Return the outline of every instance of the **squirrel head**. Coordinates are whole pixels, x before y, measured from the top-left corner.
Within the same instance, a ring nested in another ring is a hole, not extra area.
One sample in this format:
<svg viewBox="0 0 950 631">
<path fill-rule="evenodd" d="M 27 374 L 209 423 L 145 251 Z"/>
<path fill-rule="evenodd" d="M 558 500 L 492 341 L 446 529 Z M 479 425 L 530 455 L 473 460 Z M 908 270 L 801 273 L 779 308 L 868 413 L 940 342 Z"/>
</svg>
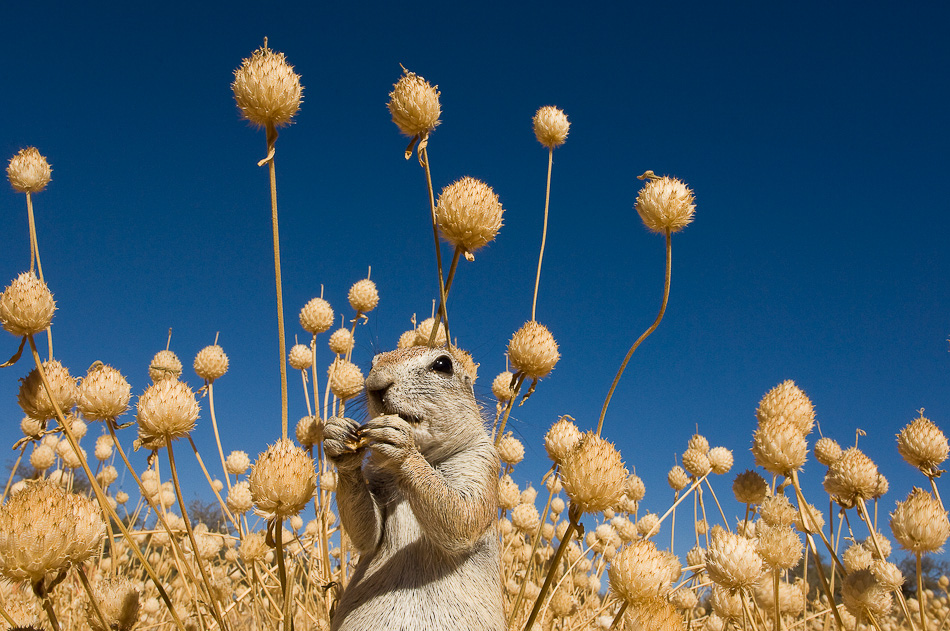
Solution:
<svg viewBox="0 0 950 631">
<path fill-rule="evenodd" d="M 373 359 L 373 366 L 365 381 L 368 412 L 371 417 L 395 413 L 413 426 L 417 448 L 430 461 L 443 458 L 471 446 L 472 441 L 486 436 L 483 419 L 473 391 L 477 368 L 469 354 L 456 348 L 418 346 L 379 354 Z"/>
</svg>

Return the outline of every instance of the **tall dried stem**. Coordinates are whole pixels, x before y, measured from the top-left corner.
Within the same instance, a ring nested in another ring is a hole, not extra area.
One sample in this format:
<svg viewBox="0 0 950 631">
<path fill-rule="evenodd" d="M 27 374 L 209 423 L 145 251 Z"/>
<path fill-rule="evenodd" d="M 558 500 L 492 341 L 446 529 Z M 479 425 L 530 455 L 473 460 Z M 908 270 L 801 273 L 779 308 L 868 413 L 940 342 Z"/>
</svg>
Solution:
<svg viewBox="0 0 950 631">
<path fill-rule="evenodd" d="M 553 147 L 549 147 L 546 190 L 543 227 L 541 244 L 532 305 L 531 317 L 532 321 L 536 320 L 536 308 L 539 286 L 542 263 L 545 248 L 549 209 L 550 189 L 553 160 Z"/>
</svg>

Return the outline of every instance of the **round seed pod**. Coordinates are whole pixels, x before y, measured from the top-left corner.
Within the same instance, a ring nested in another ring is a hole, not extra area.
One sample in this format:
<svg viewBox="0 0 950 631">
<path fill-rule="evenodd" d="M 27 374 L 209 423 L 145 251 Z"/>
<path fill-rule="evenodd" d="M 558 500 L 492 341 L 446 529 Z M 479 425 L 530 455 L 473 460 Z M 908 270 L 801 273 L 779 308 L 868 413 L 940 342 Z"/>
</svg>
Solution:
<svg viewBox="0 0 950 631">
<path fill-rule="evenodd" d="M 227 473 L 234 475 L 240 475 L 246 472 L 250 465 L 249 455 L 245 452 L 236 450 L 230 453 L 226 459 L 225 464 Z"/>
<path fill-rule="evenodd" d="M 552 426 L 545 435 L 545 448 L 551 460 L 557 464 L 562 464 L 577 445 L 583 435 L 573 421 L 568 417 L 562 415 Z M 512 373 L 502 373 L 510 375 Z"/>
<path fill-rule="evenodd" d="M 822 437 L 817 440 L 814 447 L 815 459 L 822 464 L 830 467 L 832 463 L 840 457 L 843 451 L 839 444 L 833 439 L 826 437 Z"/>
<path fill-rule="evenodd" d="M 699 546 L 695 546 L 687 552 L 687 563 L 689 567 L 705 566 L 705 549 Z"/>
<path fill-rule="evenodd" d="M 379 301 L 379 295 L 375 283 L 369 279 L 362 279 L 354 284 L 349 291 L 348 296 L 349 303 L 354 310 L 360 313 L 367 313 L 375 309 Z"/>
<path fill-rule="evenodd" d="M 404 135 L 411 137 L 428 134 L 440 123 L 439 118 L 441 114 L 439 99 L 440 94 L 437 88 L 430 85 L 424 78 L 404 69 L 404 72 L 389 95 L 390 99 L 388 106 L 393 121 Z"/>
<path fill-rule="evenodd" d="M 831 464 L 823 482 L 824 488 L 835 500 L 844 506 L 849 507 L 854 505 L 858 499 L 872 499 L 877 490 L 879 476 L 877 468 L 873 461 L 857 448 L 852 447 L 844 451 L 841 457 Z"/>
<path fill-rule="evenodd" d="M 869 614 L 876 616 L 886 616 L 891 610 L 893 604 L 891 595 L 878 581 L 869 569 L 862 569 L 849 573 L 844 579 L 841 590 L 842 602 L 851 614 L 856 617 L 862 618 Z"/>
<path fill-rule="evenodd" d="M 228 493 L 226 502 L 229 509 L 235 513 L 242 514 L 250 510 L 253 506 L 253 500 L 248 480 L 242 480 L 232 485 Z"/>
<path fill-rule="evenodd" d="M 363 390 L 364 382 L 364 378 L 361 372 L 357 366 L 351 362 L 338 359 L 330 366 L 328 373 L 329 377 L 329 385 L 332 393 L 339 399 L 344 400 L 354 397 Z"/>
<path fill-rule="evenodd" d="M 732 468 L 734 461 L 732 451 L 724 447 L 718 446 L 709 450 L 708 456 L 713 473 L 719 475 L 727 473 Z"/>
<path fill-rule="evenodd" d="M 513 374 L 509 371 L 505 371 L 496 376 L 492 383 L 492 392 L 499 402 L 505 402 L 511 399 L 514 395 L 511 385 Z"/>
<path fill-rule="evenodd" d="M 787 477 L 803 465 L 807 456 L 807 443 L 804 436 L 798 427 L 792 423 L 778 418 L 773 418 L 759 424 L 753 435 L 753 442 L 752 451 L 757 465 L 761 466 L 771 473 Z"/>
<path fill-rule="evenodd" d="M 28 416 L 25 416 L 21 421 L 20 427 L 24 436 L 37 439 L 40 438 L 42 433 L 45 428 L 45 423 L 32 418 Z"/>
<path fill-rule="evenodd" d="M 0 322 L 5 330 L 17 336 L 33 335 L 47 329 L 50 325 L 56 307 L 52 295 L 45 282 L 41 281 L 31 272 L 23 272 L 0 294 Z"/>
<path fill-rule="evenodd" d="M 655 514 L 651 513 L 647 513 L 637 521 L 636 526 L 639 536 L 645 538 L 658 534 L 659 530 L 659 517 Z"/>
<path fill-rule="evenodd" d="M 855 543 L 848 547 L 842 556 L 841 560 L 848 572 L 853 572 L 870 569 L 873 561 L 873 557 L 871 551 L 861 543 Z"/>
<path fill-rule="evenodd" d="M 18 393 L 18 403 L 26 415 L 41 421 L 45 421 L 54 418 L 56 414 L 54 406 L 44 385 L 38 370 L 35 368 L 20 380 L 20 387 Z M 75 404 L 78 397 L 78 388 L 75 380 L 58 360 L 53 359 L 42 363 L 54 400 L 64 414 L 68 412 Z"/>
<path fill-rule="evenodd" d="M 632 474 L 627 477 L 625 484 L 625 495 L 631 500 L 638 502 L 642 500 L 645 496 L 645 485 L 642 479 L 638 475 Z"/>
<path fill-rule="evenodd" d="M 95 363 L 89 370 L 79 386 L 77 406 L 85 418 L 92 421 L 96 421 L 114 419 L 128 411 L 131 389 L 130 384 L 118 370 L 105 364 Z"/>
<path fill-rule="evenodd" d="M 439 196 L 436 213 L 441 235 L 444 240 L 465 252 L 472 253 L 493 241 L 501 227 L 504 210 L 492 188 L 480 180 L 466 176 L 444 188 Z"/>
<path fill-rule="evenodd" d="M 302 449 L 286 439 L 280 439 L 259 456 L 252 469 L 249 479 L 250 489 L 256 510 L 261 516 L 283 518 L 297 514 L 304 508 L 313 495 L 316 485 L 316 474 L 312 458 Z"/>
<path fill-rule="evenodd" d="M 673 234 L 686 227 L 693 219 L 695 208 L 695 200 L 693 192 L 685 183 L 678 179 L 666 176 L 648 181 L 638 194 L 635 207 L 646 227 L 653 232 L 664 234 L 668 231 Z"/>
<path fill-rule="evenodd" d="M 561 470 L 561 477 L 565 492 L 570 497 L 572 505 L 576 505 L 581 511 L 589 513 L 598 512 L 616 505 L 621 498 L 628 473 L 623 464 L 621 456 L 612 443 L 592 433 L 583 436 L 575 448 L 565 460 Z"/>
<path fill-rule="evenodd" d="M 296 427 L 295 433 L 298 441 L 303 447 L 308 448 L 313 446 L 322 442 L 323 438 L 323 424 L 321 420 L 318 416 L 304 416 L 299 421 Z"/>
<path fill-rule="evenodd" d="M 766 566 L 773 570 L 786 570 L 795 567 L 799 562 L 802 556 L 803 544 L 800 538 L 790 526 L 771 526 L 766 523 L 760 523 L 755 527 L 758 541 L 756 550 Z"/>
<path fill-rule="evenodd" d="M 324 298 L 316 297 L 306 303 L 304 307 L 300 310 L 299 319 L 300 323 L 303 329 L 314 335 L 327 331 L 332 326 L 334 318 L 334 313 L 330 304 Z"/>
<path fill-rule="evenodd" d="M 673 490 L 677 492 L 681 491 L 689 485 L 689 479 L 683 468 L 679 466 L 674 466 L 669 472 L 667 478 L 668 483 Z"/>
<path fill-rule="evenodd" d="M 881 560 L 876 560 L 872 565 L 871 572 L 885 590 L 889 591 L 893 591 L 900 588 L 903 584 L 905 580 L 903 574 L 897 566 L 893 563 Z"/>
<path fill-rule="evenodd" d="M 97 460 L 101 462 L 108 460 L 112 456 L 114 443 L 111 435 L 105 434 L 99 436 L 96 441 L 95 449 L 94 453 Z"/>
<path fill-rule="evenodd" d="M 533 535 L 540 524 L 540 516 L 537 509 L 534 504 L 520 503 L 511 511 L 511 522 L 516 529 L 523 533 Z"/>
<path fill-rule="evenodd" d="M 502 463 L 510 466 L 514 466 L 523 460 L 525 452 L 523 444 L 509 431 L 502 436 L 497 445 L 496 449 Z"/>
<path fill-rule="evenodd" d="M 187 436 L 193 430 L 199 414 L 199 407 L 193 391 L 185 383 L 171 379 L 165 379 L 153 384 L 138 398 L 137 419 L 140 439 L 146 443 L 158 440 L 159 444 L 164 444 L 164 440 L 173 440 Z"/>
<path fill-rule="evenodd" d="M 210 383 L 224 375 L 227 371 L 229 364 L 228 358 L 221 347 L 215 344 L 207 346 L 200 351 L 196 356 L 193 365 L 195 373 L 202 379 Z"/>
<path fill-rule="evenodd" d="M 341 327 L 332 333 L 329 339 L 329 346 L 331 351 L 338 355 L 345 355 L 353 349 L 355 342 L 353 334 L 346 327 Z"/>
<path fill-rule="evenodd" d="M 570 124 L 565 113 L 560 109 L 554 106 L 544 106 L 538 109 L 533 119 L 533 129 L 538 142 L 547 148 L 552 149 L 564 144 L 568 135 Z"/>
<path fill-rule="evenodd" d="M 700 478 L 712 472 L 712 465 L 706 452 L 695 448 L 690 447 L 684 453 L 682 457 L 683 468 L 691 475 L 697 478 Z"/>
<path fill-rule="evenodd" d="M 763 521 L 770 526 L 788 526 L 792 524 L 798 516 L 798 512 L 785 495 L 781 494 L 767 496 L 761 503 L 760 514 Z"/>
<path fill-rule="evenodd" d="M 634 606 L 656 600 L 666 595 L 672 580 L 665 557 L 650 540 L 642 539 L 631 542 L 620 549 L 610 566 L 608 572 L 610 588 L 618 597 Z"/>
<path fill-rule="evenodd" d="M 149 368 L 149 375 L 154 384 L 165 379 L 171 379 L 176 380 L 180 378 L 182 371 L 182 363 L 174 352 L 167 350 L 161 350 L 153 358 Z"/>
<path fill-rule="evenodd" d="M 939 466 L 947 459 L 950 446 L 944 433 L 931 421 L 922 415 L 903 428 L 897 436 L 898 451 L 901 455 L 910 465 L 918 468 L 926 475 L 935 475 L 939 470 Z"/>
<path fill-rule="evenodd" d="M 243 59 L 241 66 L 234 71 L 235 79 L 231 86 L 237 104 L 244 118 L 257 127 L 273 126 L 278 127 L 289 124 L 292 118 L 299 110 L 302 97 L 302 87 L 300 83 L 300 76 L 293 72 L 293 67 L 288 64 L 283 53 L 276 53 L 267 48 L 266 41 L 264 46 L 254 51 L 251 57 Z"/>
<path fill-rule="evenodd" d="M 508 354 L 511 364 L 516 370 L 525 374 L 528 378 L 539 379 L 548 375 L 555 366 L 560 357 L 558 346 L 549 330 L 545 326 L 533 321 L 528 321 L 512 337 L 508 346 Z"/>
<path fill-rule="evenodd" d="M 415 332 L 415 340 L 414 345 L 419 346 L 428 346 L 433 326 L 435 326 L 435 318 L 428 318 L 419 324 Z M 440 323 L 433 345 L 437 347 L 446 345 L 446 336 L 444 323 Z"/>
<path fill-rule="evenodd" d="M 48 470 L 55 464 L 56 454 L 53 448 L 45 444 L 40 444 L 35 446 L 30 456 L 30 464 L 38 471 L 42 472 Z"/>
<path fill-rule="evenodd" d="M 720 617 L 725 620 L 737 621 L 743 619 L 743 601 L 748 599 L 741 593 L 726 589 L 719 585 L 714 585 L 711 594 L 710 604 L 713 610 Z"/>
<path fill-rule="evenodd" d="M 791 423 L 806 437 L 811 431 L 815 420 L 814 409 L 812 403 L 805 393 L 791 380 L 786 380 L 769 391 L 760 402 L 756 412 L 757 419 L 761 425 L 770 420 L 780 420 Z"/>
<path fill-rule="evenodd" d="M 46 158 L 34 147 L 28 147 L 21 150 L 10 159 L 7 169 L 7 176 L 13 188 L 19 192 L 28 193 L 36 193 L 42 191 L 51 180 L 51 168 Z"/>
<path fill-rule="evenodd" d="M 107 487 L 116 481 L 118 477 L 118 473 L 115 467 L 110 465 L 107 465 L 100 470 L 96 477 L 97 480 L 103 488 Z"/>
<path fill-rule="evenodd" d="M 821 511 L 806 502 L 801 507 L 800 514 L 796 516 L 795 527 L 801 532 L 806 533 L 815 534 L 822 530 L 825 523 L 824 518 Z M 806 518 L 804 523 L 802 519 L 803 515 Z"/>
<path fill-rule="evenodd" d="M 141 592 L 127 576 L 117 575 L 113 577 L 100 578 L 93 587 L 93 593 L 99 606 L 100 611 L 108 626 L 103 626 L 102 622 L 90 603 L 86 604 L 86 620 L 93 631 L 130 631 L 137 621 L 140 608 Z"/>
<path fill-rule="evenodd" d="M 689 440 L 687 445 L 688 449 L 694 449 L 706 454 L 710 448 L 708 440 L 703 436 L 699 434 L 694 434 Z"/>
<path fill-rule="evenodd" d="M 764 501 L 768 492 L 768 485 L 764 478 L 757 471 L 748 470 L 737 475 L 733 483 L 733 491 L 737 501 L 743 504 L 759 504 Z"/>
<path fill-rule="evenodd" d="M 409 348 L 415 345 L 416 339 L 416 330 L 409 330 L 402 333 L 399 338 L 397 342 L 397 348 L 402 349 Z"/>
<path fill-rule="evenodd" d="M 950 523 L 939 502 L 928 492 L 914 487 L 904 502 L 898 502 L 895 511 L 891 513 L 890 524 L 893 533 L 901 547 L 910 552 L 917 553 L 935 552 L 941 549 L 950 534 Z"/>
<path fill-rule="evenodd" d="M 705 566 L 710 578 L 717 584 L 728 589 L 747 589 L 754 586 L 759 580 L 762 574 L 762 560 L 755 548 L 755 542 L 737 534 L 729 532 L 718 526 L 714 526 L 711 532 L 709 546 L 706 552 Z"/>
<path fill-rule="evenodd" d="M 883 560 L 890 556 L 892 548 L 890 540 L 881 533 L 877 532 L 870 535 L 864 540 L 864 545 L 872 554 L 875 560 Z M 872 535 L 876 539 L 877 547 L 872 539 Z M 880 556 L 878 553 L 878 548 L 880 548 Z"/>
<path fill-rule="evenodd" d="M 498 491 L 499 499 L 499 506 L 504 510 L 510 510 L 515 508 L 520 502 L 520 491 L 517 485 L 510 476 L 507 474 L 500 479 Z"/>
<path fill-rule="evenodd" d="M 242 560 L 246 563 L 252 563 L 256 561 L 263 561 L 269 550 L 264 534 L 260 532 L 253 532 L 247 534 L 242 540 L 239 547 L 239 553 Z"/>
<path fill-rule="evenodd" d="M 301 344 L 297 344 L 292 347 L 288 357 L 289 362 L 292 368 L 299 370 L 307 370 L 311 368 L 314 359 L 312 350 L 309 346 Z"/>
</svg>

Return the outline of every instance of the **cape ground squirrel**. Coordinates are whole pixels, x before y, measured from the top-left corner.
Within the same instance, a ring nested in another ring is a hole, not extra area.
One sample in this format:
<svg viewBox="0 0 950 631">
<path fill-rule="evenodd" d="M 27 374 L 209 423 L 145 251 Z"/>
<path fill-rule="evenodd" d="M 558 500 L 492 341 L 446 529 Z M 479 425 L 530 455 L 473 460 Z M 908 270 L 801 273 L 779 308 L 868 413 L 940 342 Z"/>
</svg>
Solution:
<svg viewBox="0 0 950 631">
<path fill-rule="evenodd" d="M 334 615 L 332 629 L 341 631 L 394 630 L 501 630 L 505 628 L 496 524 L 498 459 L 475 400 L 472 387 L 474 376 L 471 361 L 459 350 L 441 348 L 415 347 L 377 355 L 365 383 L 370 419 L 363 427 L 348 418 L 329 418 L 324 431 L 326 453 L 338 468 L 337 501 L 341 522 L 361 557 Z M 364 465 L 364 450 L 370 450 Z"/>
</svg>

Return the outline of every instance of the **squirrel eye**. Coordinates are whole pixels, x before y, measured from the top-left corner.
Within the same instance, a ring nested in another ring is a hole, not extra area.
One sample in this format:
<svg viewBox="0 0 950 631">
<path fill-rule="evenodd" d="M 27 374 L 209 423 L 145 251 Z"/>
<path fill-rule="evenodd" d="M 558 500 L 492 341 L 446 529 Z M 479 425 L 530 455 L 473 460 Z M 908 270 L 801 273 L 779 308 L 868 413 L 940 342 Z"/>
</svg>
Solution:
<svg viewBox="0 0 950 631">
<path fill-rule="evenodd" d="M 430 368 L 435 371 L 449 375 L 453 375 L 453 365 L 451 359 L 446 355 L 442 355 L 434 361 Z"/>
</svg>

